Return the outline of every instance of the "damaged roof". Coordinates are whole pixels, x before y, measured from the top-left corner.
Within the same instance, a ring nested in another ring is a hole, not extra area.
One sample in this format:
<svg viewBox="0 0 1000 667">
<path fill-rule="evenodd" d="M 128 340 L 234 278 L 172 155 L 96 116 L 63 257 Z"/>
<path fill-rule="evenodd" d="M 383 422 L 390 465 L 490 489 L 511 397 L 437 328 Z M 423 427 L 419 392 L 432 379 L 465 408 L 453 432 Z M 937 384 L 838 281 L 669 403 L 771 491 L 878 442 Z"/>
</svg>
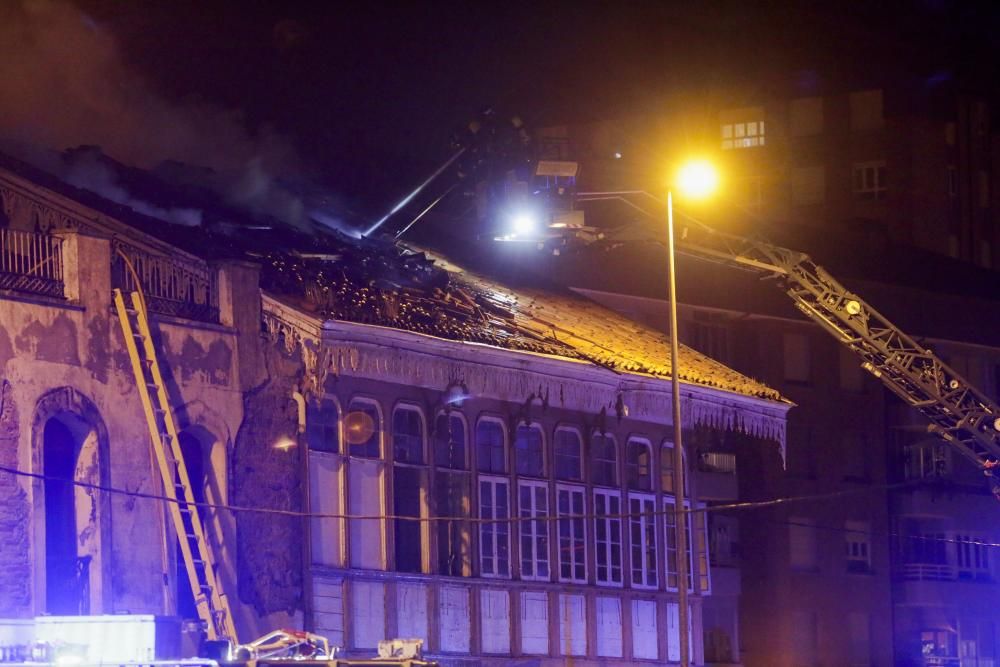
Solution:
<svg viewBox="0 0 1000 667">
<path fill-rule="evenodd" d="M 347 253 L 323 257 L 271 253 L 263 259 L 263 284 L 268 291 L 321 318 L 389 327 L 454 340 L 586 361 L 617 371 L 667 378 L 671 377 L 670 338 L 569 291 L 523 287 L 514 289 L 489 278 L 461 268 L 442 257 L 394 245 L 379 252 Z M 682 344 L 681 381 L 770 400 L 784 400 L 777 391 Z"/>
<path fill-rule="evenodd" d="M 206 213 L 201 225 L 183 226 L 159 220 L 124 204 L 109 201 L 97 193 L 75 187 L 9 156 L 0 156 L 0 167 L 107 214 L 124 223 L 205 258 L 244 258 L 261 264 L 261 288 L 300 309 L 321 318 L 376 325 L 453 340 L 585 361 L 616 371 L 665 378 L 671 377 L 670 338 L 559 286 L 518 285 L 463 269 L 444 258 L 381 239 L 352 239 L 331 230 L 306 234 L 300 229 L 283 228 L 279 220 L 269 219 L 266 225 L 227 207 L 196 198 L 193 203 Z M 679 377 L 684 382 L 775 401 L 785 401 L 777 391 L 683 345 Z M 146 199 L 152 199 L 151 173 L 128 168 L 102 156 L 102 164 L 114 170 L 121 185 L 136 191 L 138 178 Z M 177 191 L 165 185 L 156 207 L 183 206 Z"/>
</svg>

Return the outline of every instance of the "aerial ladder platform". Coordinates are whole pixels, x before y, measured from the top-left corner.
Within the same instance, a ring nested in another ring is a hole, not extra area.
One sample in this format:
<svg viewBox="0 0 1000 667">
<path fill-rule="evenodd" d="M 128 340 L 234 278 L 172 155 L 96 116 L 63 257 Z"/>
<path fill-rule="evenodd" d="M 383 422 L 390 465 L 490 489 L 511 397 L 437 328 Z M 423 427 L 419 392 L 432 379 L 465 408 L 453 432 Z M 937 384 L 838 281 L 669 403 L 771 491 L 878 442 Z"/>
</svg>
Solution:
<svg viewBox="0 0 1000 667">
<path fill-rule="evenodd" d="M 751 271 L 767 278 L 774 278 L 803 314 L 818 324 L 856 355 L 862 366 L 889 389 L 930 421 L 929 429 L 982 469 L 989 479 L 992 492 L 1000 499 L 1000 483 L 992 471 L 1000 461 L 1000 406 L 945 363 L 930 349 L 920 344 L 901 330 L 859 296 L 853 293 L 804 253 L 781 247 L 759 239 L 751 239 L 719 232 L 700 223 L 690 222 L 680 225 L 678 251 L 699 258 Z"/>
<path fill-rule="evenodd" d="M 212 641 L 225 640 L 236 641 L 236 632 L 228 600 L 221 589 L 212 548 L 208 541 L 201 515 L 192 492 L 191 480 L 181 450 L 177 428 L 155 349 L 144 299 L 140 291 L 124 292 L 115 288 L 113 296 L 144 412 L 158 469 L 161 475 L 168 513 L 177 536 L 181 554 L 191 586 L 199 618 L 205 623 L 206 639 Z"/>
</svg>

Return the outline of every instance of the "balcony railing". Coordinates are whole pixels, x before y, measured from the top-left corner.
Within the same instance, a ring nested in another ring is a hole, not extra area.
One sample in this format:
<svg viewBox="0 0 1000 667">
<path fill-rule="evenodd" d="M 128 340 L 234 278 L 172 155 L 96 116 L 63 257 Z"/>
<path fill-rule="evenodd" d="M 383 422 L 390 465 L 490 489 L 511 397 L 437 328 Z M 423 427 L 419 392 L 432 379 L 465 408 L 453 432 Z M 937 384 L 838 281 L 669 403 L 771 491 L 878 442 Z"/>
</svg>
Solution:
<svg viewBox="0 0 1000 667">
<path fill-rule="evenodd" d="M 126 291 L 135 291 L 138 276 L 148 309 L 152 312 L 170 316 L 215 323 L 219 321 L 218 294 L 216 272 L 204 262 L 159 256 L 116 241 L 112 250 L 112 286 Z"/>
<path fill-rule="evenodd" d="M 732 474 L 736 473 L 736 457 L 734 453 L 716 452 L 701 452 L 699 456 L 699 469 L 705 472 L 712 472 Z"/>
<path fill-rule="evenodd" d="M 0 229 L 0 289 L 56 297 L 64 297 L 63 261 L 61 239 L 49 235 L 8 229 Z"/>
<path fill-rule="evenodd" d="M 902 565 L 901 569 L 902 579 L 910 581 L 952 581 L 956 579 L 956 570 L 952 565 L 945 564 L 910 563 Z"/>
</svg>

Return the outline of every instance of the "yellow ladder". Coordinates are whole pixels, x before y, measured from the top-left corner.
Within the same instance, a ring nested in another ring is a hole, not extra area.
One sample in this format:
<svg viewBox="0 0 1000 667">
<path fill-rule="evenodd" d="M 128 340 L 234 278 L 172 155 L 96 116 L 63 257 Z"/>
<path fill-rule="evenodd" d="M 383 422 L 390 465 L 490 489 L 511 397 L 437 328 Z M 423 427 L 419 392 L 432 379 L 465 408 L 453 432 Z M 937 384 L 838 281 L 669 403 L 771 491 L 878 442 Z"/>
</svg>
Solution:
<svg viewBox="0 0 1000 667">
<path fill-rule="evenodd" d="M 114 300 L 132 365 L 166 495 L 171 500 L 167 504 L 178 539 L 199 616 L 206 623 L 208 640 L 228 639 L 236 642 L 236 633 L 227 599 L 220 590 L 211 546 L 206 537 L 181 450 L 175 423 L 153 344 L 144 300 L 139 292 L 129 292 L 131 304 L 127 304 L 122 290 L 114 289 Z"/>
</svg>

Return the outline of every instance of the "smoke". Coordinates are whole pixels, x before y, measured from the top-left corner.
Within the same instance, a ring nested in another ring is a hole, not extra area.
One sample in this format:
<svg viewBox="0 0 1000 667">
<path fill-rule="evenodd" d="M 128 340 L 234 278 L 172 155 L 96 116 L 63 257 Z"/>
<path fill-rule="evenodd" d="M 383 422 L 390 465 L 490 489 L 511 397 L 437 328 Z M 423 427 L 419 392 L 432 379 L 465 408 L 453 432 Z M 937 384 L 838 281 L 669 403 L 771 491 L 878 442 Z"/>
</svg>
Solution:
<svg viewBox="0 0 1000 667">
<path fill-rule="evenodd" d="M 300 197 L 275 176 L 295 177 L 302 163 L 288 142 L 267 129 L 251 133 L 238 113 L 199 101 L 169 101 L 126 63 L 115 36 L 67 2 L 54 0 L 8 0 L 0 3 L 0 148 L 51 172 L 54 160 L 46 153 L 84 145 L 99 146 L 105 154 L 127 165 L 151 171 L 169 161 L 202 167 L 199 184 L 218 193 L 227 203 L 258 216 L 269 215 L 301 228 L 309 225 L 308 212 Z M 180 224 L 198 224 L 202 215 L 192 209 L 166 209 L 135 199 L 108 168 L 96 160 L 82 160 L 54 172 L 66 181 L 155 217 Z"/>
</svg>

